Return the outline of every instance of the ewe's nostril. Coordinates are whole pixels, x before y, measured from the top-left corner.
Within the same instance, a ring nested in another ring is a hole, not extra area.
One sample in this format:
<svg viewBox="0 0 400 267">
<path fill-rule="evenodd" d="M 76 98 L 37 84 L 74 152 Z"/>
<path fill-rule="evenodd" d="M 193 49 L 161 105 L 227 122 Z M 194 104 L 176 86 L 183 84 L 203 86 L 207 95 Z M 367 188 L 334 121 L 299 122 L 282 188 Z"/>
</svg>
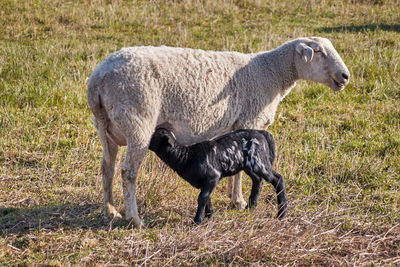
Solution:
<svg viewBox="0 0 400 267">
<path fill-rule="evenodd" d="M 349 77 L 349 75 L 345 73 L 342 73 L 342 77 L 347 80 Z"/>
</svg>

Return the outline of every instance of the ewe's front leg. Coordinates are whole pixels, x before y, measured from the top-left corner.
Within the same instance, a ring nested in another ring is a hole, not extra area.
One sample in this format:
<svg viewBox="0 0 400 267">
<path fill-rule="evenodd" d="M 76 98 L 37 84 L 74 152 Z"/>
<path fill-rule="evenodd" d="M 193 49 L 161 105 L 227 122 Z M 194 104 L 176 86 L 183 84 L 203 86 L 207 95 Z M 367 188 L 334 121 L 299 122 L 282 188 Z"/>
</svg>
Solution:
<svg viewBox="0 0 400 267">
<path fill-rule="evenodd" d="M 232 197 L 231 200 L 232 205 L 241 209 L 243 209 L 245 208 L 247 204 L 243 197 L 242 192 L 242 171 L 234 176 L 233 191 Z"/>
</svg>

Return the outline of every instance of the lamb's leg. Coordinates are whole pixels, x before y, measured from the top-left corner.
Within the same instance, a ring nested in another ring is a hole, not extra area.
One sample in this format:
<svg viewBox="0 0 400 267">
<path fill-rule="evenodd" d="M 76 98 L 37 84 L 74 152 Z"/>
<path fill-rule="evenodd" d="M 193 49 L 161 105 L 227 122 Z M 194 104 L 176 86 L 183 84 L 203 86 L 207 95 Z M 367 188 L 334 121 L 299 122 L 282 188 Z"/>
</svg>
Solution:
<svg viewBox="0 0 400 267">
<path fill-rule="evenodd" d="M 211 199 L 210 197 L 205 207 L 205 217 L 210 218 L 211 218 L 211 217 L 213 213 L 211 201 Z"/>
<path fill-rule="evenodd" d="M 98 127 L 100 139 L 103 149 L 103 156 L 101 164 L 102 180 L 103 184 L 104 202 L 104 214 L 106 217 L 119 218 L 123 218 L 114 206 L 113 200 L 112 185 L 115 169 L 115 164 L 116 158 L 118 151 L 118 146 L 110 140 L 107 136 L 105 132 L 105 127 Z"/>
<path fill-rule="evenodd" d="M 200 193 L 198 197 L 198 207 L 194 221 L 197 225 L 201 223 L 204 216 L 204 214 L 205 208 L 208 203 L 210 203 L 210 196 L 217 184 L 217 179 L 212 179 L 211 181 L 202 188 Z"/>
<path fill-rule="evenodd" d="M 230 176 L 229 178 L 228 176 L 227 191 L 227 196 L 230 198 L 232 198 L 233 194 L 233 184 L 234 176 Z"/>
<path fill-rule="evenodd" d="M 198 208 L 195 216 L 194 221 L 196 224 L 200 224 L 201 223 L 203 219 L 204 211 L 206 204 L 208 201 L 210 197 L 210 193 L 209 190 L 202 190 L 198 198 Z"/>
<path fill-rule="evenodd" d="M 278 206 L 278 212 L 277 216 L 280 220 L 281 219 L 286 216 L 287 210 L 287 200 L 285 186 L 285 182 L 283 176 L 276 172 L 272 170 L 273 175 L 274 177 L 271 182 L 272 184 L 275 188 L 277 196 Z"/>
<path fill-rule="evenodd" d="M 276 172 L 271 169 L 273 168 L 269 169 L 266 169 L 260 170 L 255 174 L 258 176 L 263 178 L 274 186 L 277 196 L 278 208 L 278 212 L 277 216 L 280 220 L 281 219 L 286 215 L 287 209 L 287 200 L 286 195 L 285 184 L 283 176 Z"/>
<path fill-rule="evenodd" d="M 251 172 L 245 172 L 251 177 L 252 181 L 252 186 L 251 193 L 250 195 L 248 204 L 246 208 L 253 208 L 257 206 L 258 201 L 260 193 L 262 186 L 262 179 L 253 173 Z"/>
<path fill-rule="evenodd" d="M 243 209 L 245 208 L 247 204 L 243 197 L 242 192 L 242 171 L 234 176 L 234 180 L 233 191 L 231 202 L 233 205 L 233 206 Z"/>
</svg>

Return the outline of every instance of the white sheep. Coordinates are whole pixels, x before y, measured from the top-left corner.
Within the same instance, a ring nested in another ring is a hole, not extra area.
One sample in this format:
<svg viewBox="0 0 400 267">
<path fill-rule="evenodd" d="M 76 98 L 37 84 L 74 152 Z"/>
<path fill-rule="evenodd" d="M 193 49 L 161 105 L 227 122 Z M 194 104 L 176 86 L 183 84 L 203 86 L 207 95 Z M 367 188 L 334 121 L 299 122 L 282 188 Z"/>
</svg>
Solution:
<svg viewBox="0 0 400 267">
<path fill-rule="evenodd" d="M 255 129 L 265 129 L 273 122 L 278 105 L 294 86 L 296 81 L 300 79 L 315 81 L 327 85 L 336 91 L 342 90 L 349 80 L 349 71 L 329 40 L 317 37 L 309 37 L 292 40 L 271 51 L 252 54 L 244 54 L 236 52 L 219 52 L 198 50 L 186 48 L 158 47 L 129 47 L 112 54 L 95 69 L 90 78 L 87 93 L 88 103 L 94 115 L 94 122 L 98 130 L 103 149 L 103 157 L 101 166 L 103 183 L 105 214 L 115 217 L 122 217 L 113 205 L 112 186 L 116 156 L 119 146 L 128 145 L 122 168 L 122 177 L 126 218 L 139 228 L 142 224 L 137 212 L 136 194 L 136 183 L 138 168 L 146 153 L 152 135 L 157 126 L 166 127 L 174 132 L 179 143 L 187 145 L 211 139 L 233 130 L 244 128 Z M 241 175 L 236 175 L 232 196 L 234 202 L 242 207 L 246 205 L 241 192 Z"/>
</svg>

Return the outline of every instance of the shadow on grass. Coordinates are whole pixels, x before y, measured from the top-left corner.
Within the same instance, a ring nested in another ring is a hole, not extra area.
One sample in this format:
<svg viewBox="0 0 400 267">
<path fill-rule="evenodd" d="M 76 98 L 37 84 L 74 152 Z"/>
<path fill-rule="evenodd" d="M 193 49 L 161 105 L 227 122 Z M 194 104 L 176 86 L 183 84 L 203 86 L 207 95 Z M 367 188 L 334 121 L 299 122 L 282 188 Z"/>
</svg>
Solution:
<svg viewBox="0 0 400 267">
<path fill-rule="evenodd" d="M 332 27 L 323 27 L 316 29 L 320 32 L 324 32 L 326 33 L 333 32 L 357 32 L 372 31 L 379 30 L 395 32 L 400 32 L 400 24 L 384 24 L 380 23 L 382 24 L 374 24 L 354 25 L 347 25 Z"/>
<path fill-rule="evenodd" d="M 33 208 L 24 208 L 0 207 L 0 236 L 5 236 L 8 234 L 25 234 L 37 230 L 47 230 L 52 231 L 63 228 L 68 228 L 72 229 L 76 228 L 87 229 L 109 229 L 110 225 L 108 221 L 104 219 L 101 204 L 88 204 L 65 203 L 58 205 Z"/>
<path fill-rule="evenodd" d="M 81 229 L 104 230 L 108 230 L 116 228 L 133 228 L 132 224 L 125 220 L 111 221 L 103 216 L 103 208 L 102 204 L 88 204 L 64 203 L 59 205 L 30 208 L 0 207 L 0 236 L 5 237 L 10 234 L 14 234 L 23 235 L 31 233 L 33 231 L 56 231 L 60 229 Z M 141 215 L 146 222 L 146 228 L 161 228 L 168 224 L 175 224 L 180 222 L 184 216 L 187 220 L 186 224 L 191 224 L 190 217 L 174 209 L 170 210 L 157 211 Z M 123 211 L 121 214 L 124 216 Z"/>
</svg>

